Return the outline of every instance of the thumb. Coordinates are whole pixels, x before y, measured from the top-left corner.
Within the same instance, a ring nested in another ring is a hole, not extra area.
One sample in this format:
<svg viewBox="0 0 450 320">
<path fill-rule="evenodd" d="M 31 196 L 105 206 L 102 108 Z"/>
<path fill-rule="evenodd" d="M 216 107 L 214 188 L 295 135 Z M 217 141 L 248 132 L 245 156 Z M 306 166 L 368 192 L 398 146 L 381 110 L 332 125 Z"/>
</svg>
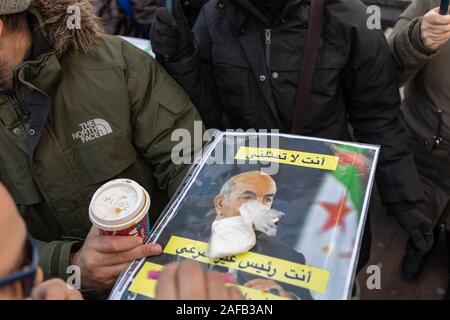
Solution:
<svg viewBox="0 0 450 320">
<path fill-rule="evenodd" d="M 161 245 L 153 243 L 147 245 L 150 253 L 150 255 L 158 255 L 162 254 L 163 250 L 161 246 Z"/>
<path fill-rule="evenodd" d="M 168 9 L 164 7 L 160 8 L 158 8 L 155 15 L 156 15 L 156 19 L 163 24 L 167 25 L 168 26 L 172 29 L 175 30 L 177 29 L 177 23 L 173 16 L 169 13 Z"/>
</svg>

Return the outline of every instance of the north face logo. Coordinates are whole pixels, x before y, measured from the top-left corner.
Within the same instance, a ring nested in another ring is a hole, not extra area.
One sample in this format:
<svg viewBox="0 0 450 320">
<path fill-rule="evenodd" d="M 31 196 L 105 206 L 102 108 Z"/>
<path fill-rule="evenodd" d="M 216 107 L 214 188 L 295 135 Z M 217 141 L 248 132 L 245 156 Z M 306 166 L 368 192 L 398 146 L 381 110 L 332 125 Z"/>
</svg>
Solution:
<svg viewBox="0 0 450 320">
<path fill-rule="evenodd" d="M 109 123 L 102 119 L 94 119 L 78 125 L 82 129 L 72 134 L 73 140 L 80 140 L 84 143 L 94 140 L 101 137 L 112 133 L 113 131 Z"/>
</svg>

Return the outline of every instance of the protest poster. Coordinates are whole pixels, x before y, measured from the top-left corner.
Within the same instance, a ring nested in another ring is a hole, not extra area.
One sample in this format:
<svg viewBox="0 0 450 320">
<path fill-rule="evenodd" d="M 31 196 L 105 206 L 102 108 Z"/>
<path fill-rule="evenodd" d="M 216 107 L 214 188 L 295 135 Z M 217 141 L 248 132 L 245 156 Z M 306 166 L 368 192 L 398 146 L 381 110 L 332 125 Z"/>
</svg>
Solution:
<svg viewBox="0 0 450 320">
<path fill-rule="evenodd" d="M 219 133 L 206 145 L 201 156 L 152 231 L 149 241 L 160 243 L 164 249 L 163 255 L 134 262 L 121 276 L 110 295 L 110 299 L 141 300 L 154 298 L 157 281 L 149 277 L 149 273 L 161 270 L 165 264 L 186 259 L 198 261 L 204 268 L 233 274 L 237 280 L 236 285 L 248 300 L 272 300 L 349 299 L 351 294 L 380 147 L 367 145 L 282 134 L 232 133 Z M 241 223 L 250 211 L 255 213 L 255 222 L 264 214 L 278 214 L 267 229 L 260 221 L 252 225 L 255 242 L 247 251 L 233 255 L 212 257 L 214 252 L 227 252 L 235 246 L 243 246 L 253 236 Z"/>
<path fill-rule="evenodd" d="M 125 36 L 119 36 L 119 37 L 138 48 L 143 51 L 147 52 L 148 54 L 154 58 L 155 58 L 155 55 L 153 51 L 152 52 L 152 47 L 150 41 L 146 39 L 137 38 L 133 37 Z"/>
</svg>

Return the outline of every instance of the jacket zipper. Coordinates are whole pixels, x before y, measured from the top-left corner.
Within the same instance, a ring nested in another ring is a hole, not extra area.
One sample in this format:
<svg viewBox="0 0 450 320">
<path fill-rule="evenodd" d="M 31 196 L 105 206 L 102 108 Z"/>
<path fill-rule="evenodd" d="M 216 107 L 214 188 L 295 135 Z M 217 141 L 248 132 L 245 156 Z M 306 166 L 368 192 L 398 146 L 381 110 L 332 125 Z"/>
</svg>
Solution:
<svg viewBox="0 0 450 320">
<path fill-rule="evenodd" d="M 438 122 L 435 135 L 434 136 L 434 141 L 433 148 L 438 147 L 439 147 L 443 140 L 441 133 L 443 121 L 442 116 L 442 110 L 438 110 L 436 113 L 437 118 Z"/>
<path fill-rule="evenodd" d="M 271 29 L 265 29 L 265 34 L 266 52 L 266 63 L 268 71 L 270 74 L 271 66 L 270 68 L 271 56 L 271 48 L 272 40 Z"/>
</svg>

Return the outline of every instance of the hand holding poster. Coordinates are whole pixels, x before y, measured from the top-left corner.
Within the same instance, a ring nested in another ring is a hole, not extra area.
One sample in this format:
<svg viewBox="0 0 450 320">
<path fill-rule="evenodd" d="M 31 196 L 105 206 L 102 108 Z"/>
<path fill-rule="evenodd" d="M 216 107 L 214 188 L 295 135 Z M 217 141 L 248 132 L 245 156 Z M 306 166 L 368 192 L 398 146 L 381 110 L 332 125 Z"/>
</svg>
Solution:
<svg viewBox="0 0 450 320">
<path fill-rule="evenodd" d="M 134 262 L 122 275 L 111 294 L 111 299 L 153 299 L 157 281 L 149 275 L 162 269 L 165 264 L 186 259 L 198 261 L 204 268 L 233 274 L 237 281 L 236 285 L 247 299 L 348 299 L 351 293 L 355 272 L 379 150 L 378 147 L 288 135 L 219 133 L 206 147 L 199 163 L 193 166 L 187 179 L 161 217 L 149 240 L 160 243 L 164 248 L 163 255 Z M 220 155 L 227 155 L 229 161 L 217 161 Z"/>
</svg>

